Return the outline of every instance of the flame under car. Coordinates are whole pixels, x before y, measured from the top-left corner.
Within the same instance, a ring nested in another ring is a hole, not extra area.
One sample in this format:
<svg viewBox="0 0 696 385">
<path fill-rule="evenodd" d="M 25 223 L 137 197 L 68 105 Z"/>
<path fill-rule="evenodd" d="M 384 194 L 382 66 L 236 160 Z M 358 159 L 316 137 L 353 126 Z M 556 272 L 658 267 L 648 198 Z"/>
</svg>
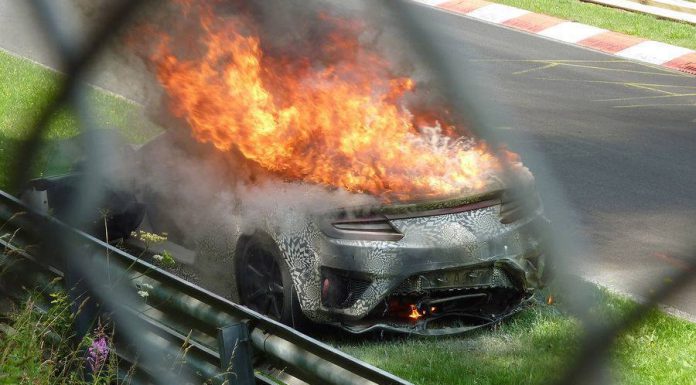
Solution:
<svg viewBox="0 0 696 385">
<path fill-rule="evenodd" d="M 267 316 L 293 326 L 318 323 L 335 325 L 355 334 L 378 330 L 429 335 L 456 334 L 496 322 L 520 309 L 538 287 L 542 286 L 548 265 L 543 246 L 547 221 L 534 189 L 528 186 L 523 192 L 498 189 L 462 197 L 406 203 L 386 204 L 323 210 L 295 218 L 292 226 L 275 227 L 273 218 L 262 221 L 265 225 L 231 231 L 212 225 L 206 236 L 189 237 L 190 229 L 201 226 L 174 214 L 184 206 L 210 206 L 210 199 L 199 198 L 193 204 L 171 197 L 184 188 L 181 175 L 171 175 L 171 188 L 156 191 L 141 188 L 131 194 L 132 186 L 104 187 L 110 200 L 107 205 L 117 220 L 108 223 L 110 234 L 120 234 L 124 239 L 135 229 L 169 233 L 169 242 L 165 247 L 176 256 L 195 282 Z M 72 176 L 35 180 L 24 196 L 28 200 L 40 201 L 59 216 L 79 178 Z M 172 169 L 157 151 L 172 148 L 172 135 L 164 135 L 138 150 L 139 170 L 155 166 L 154 174 Z M 97 235 L 105 234 L 98 228 L 104 221 L 95 220 L 90 231 Z M 207 156 L 221 157 L 219 152 L 201 151 Z"/>
</svg>

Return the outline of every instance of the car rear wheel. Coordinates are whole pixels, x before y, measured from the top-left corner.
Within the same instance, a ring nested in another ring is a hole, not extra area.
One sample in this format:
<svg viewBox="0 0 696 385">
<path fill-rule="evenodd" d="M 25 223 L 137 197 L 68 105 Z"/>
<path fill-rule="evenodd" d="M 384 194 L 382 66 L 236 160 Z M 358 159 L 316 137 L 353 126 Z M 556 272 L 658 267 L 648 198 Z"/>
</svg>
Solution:
<svg viewBox="0 0 696 385">
<path fill-rule="evenodd" d="M 299 327 L 304 324 L 304 316 L 301 311 L 298 299 L 286 264 L 282 258 L 281 254 L 274 241 L 269 236 L 253 236 L 242 247 L 240 257 L 237 261 L 237 279 L 241 303 L 251 309 L 280 322 L 295 327 Z"/>
</svg>

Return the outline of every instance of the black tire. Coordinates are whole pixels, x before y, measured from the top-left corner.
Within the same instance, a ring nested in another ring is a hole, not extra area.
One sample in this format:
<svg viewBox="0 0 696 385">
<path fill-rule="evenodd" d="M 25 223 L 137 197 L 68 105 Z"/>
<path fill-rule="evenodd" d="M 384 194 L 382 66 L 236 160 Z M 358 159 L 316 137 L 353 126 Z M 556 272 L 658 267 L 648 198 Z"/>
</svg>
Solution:
<svg viewBox="0 0 696 385">
<path fill-rule="evenodd" d="M 302 328 L 306 323 L 306 319 L 301 310 L 297 294 L 294 288 L 287 265 L 283 259 L 279 249 L 270 236 L 256 234 L 244 241 L 236 260 L 236 277 L 240 301 L 242 305 L 280 322 L 296 328 Z"/>
</svg>

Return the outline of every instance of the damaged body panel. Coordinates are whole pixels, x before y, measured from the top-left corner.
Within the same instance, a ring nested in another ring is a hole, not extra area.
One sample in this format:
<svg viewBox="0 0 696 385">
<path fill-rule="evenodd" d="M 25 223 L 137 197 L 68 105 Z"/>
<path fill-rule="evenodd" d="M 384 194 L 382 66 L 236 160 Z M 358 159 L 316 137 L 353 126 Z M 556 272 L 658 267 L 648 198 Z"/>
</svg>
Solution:
<svg viewBox="0 0 696 385">
<path fill-rule="evenodd" d="M 276 234 L 276 240 L 289 266 L 303 311 L 311 320 L 333 323 L 355 333 L 378 329 L 424 334 L 448 334 L 495 321 L 513 312 L 540 286 L 544 269 L 543 230 L 547 223 L 539 206 L 519 219 L 506 224 L 501 212 L 505 205 L 502 200 L 503 193 L 499 191 L 472 198 L 468 201 L 454 200 L 438 203 L 444 207 L 432 208 L 433 204 L 425 204 L 418 210 L 397 214 L 383 214 L 384 222 L 392 228 L 390 232 L 375 219 L 357 221 L 367 234 L 362 241 L 355 230 L 342 238 L 340 232 L 323 229 L 331 225 L 324 216 L 296 233 Z M 467 326 L 429 328 L 428 324 L 447 320 Z M 375 240 L 389 236 L 393 239 Z"/>
</svg>

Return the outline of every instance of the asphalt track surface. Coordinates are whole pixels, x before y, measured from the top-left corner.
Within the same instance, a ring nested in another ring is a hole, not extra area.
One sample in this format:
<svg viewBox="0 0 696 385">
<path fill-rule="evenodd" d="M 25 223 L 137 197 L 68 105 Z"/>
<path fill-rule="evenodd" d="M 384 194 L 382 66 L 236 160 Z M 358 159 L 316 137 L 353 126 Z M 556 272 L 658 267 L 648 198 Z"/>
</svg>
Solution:
<svg viewBox="0 0 696 385">
<path fill-rule="evenodd" d="M 552 173 L 545 178 L 554 178 L 569 205 L 553 215 L 568 215 L 576 225 L 558 230 L 577 234 L 586 239 L 577 261 L 573 265 L 574 273 L 622 291 L 640 296 L 648 292 L 661 274 L 681 266 L 671 256 L 689 252 L 689 246 L 696 246 L 696 104 L 696 77 L 603 54 L 414 4 L 419 20 L 430 32 L 434 45 L 467 76 L 474 78 L 484 91 L 477 96 L 493 113 L 494 126 L 513 135 L 512 149 L 533 147 L 544 156 L 544 164 Z M 53 67 L 55 58 L 30 21 L 31 14 L 12 0 L 0 0 L 0 47 Z M 95 80 L 96 84 L 135 100 L 142 100 L 142 91 L 123 79 L 137 79 L 137 72 L 106 58 L 106 69 Z M 665 303 L 696 320 L 696 283 Z M 548 199 L 556 195 L 541 191 L 542 197 Z"/>
<path fill-rule="evenodd" d="M 580 259 L 571 265 L 577 274 L 615 289 L 640 296 L 646 295 L 659 283 L 659 276 L 684 265 L 671 257 L 685 255 L 696 248 L 696 90 L 696 77 L 616 57 L 475 20 L 420 6 L 418 20 L 430 30 L 433 43 L 445 57 L 460 66 L 463 76 L 473 76 L 486 92 L 480 94 L 484 105 L 494 111 L 494 126 L 510 131 L 523 148 L 531 146 L 542 155 L 569 206 L 562 215 L 570 215 L 578 227 L 559 230 L 577 232 L 586 240 Z M 695 317 L 696 313 L 696 281 L 686 289 L 668 300 L 665 304 Z"/>
</svg>

